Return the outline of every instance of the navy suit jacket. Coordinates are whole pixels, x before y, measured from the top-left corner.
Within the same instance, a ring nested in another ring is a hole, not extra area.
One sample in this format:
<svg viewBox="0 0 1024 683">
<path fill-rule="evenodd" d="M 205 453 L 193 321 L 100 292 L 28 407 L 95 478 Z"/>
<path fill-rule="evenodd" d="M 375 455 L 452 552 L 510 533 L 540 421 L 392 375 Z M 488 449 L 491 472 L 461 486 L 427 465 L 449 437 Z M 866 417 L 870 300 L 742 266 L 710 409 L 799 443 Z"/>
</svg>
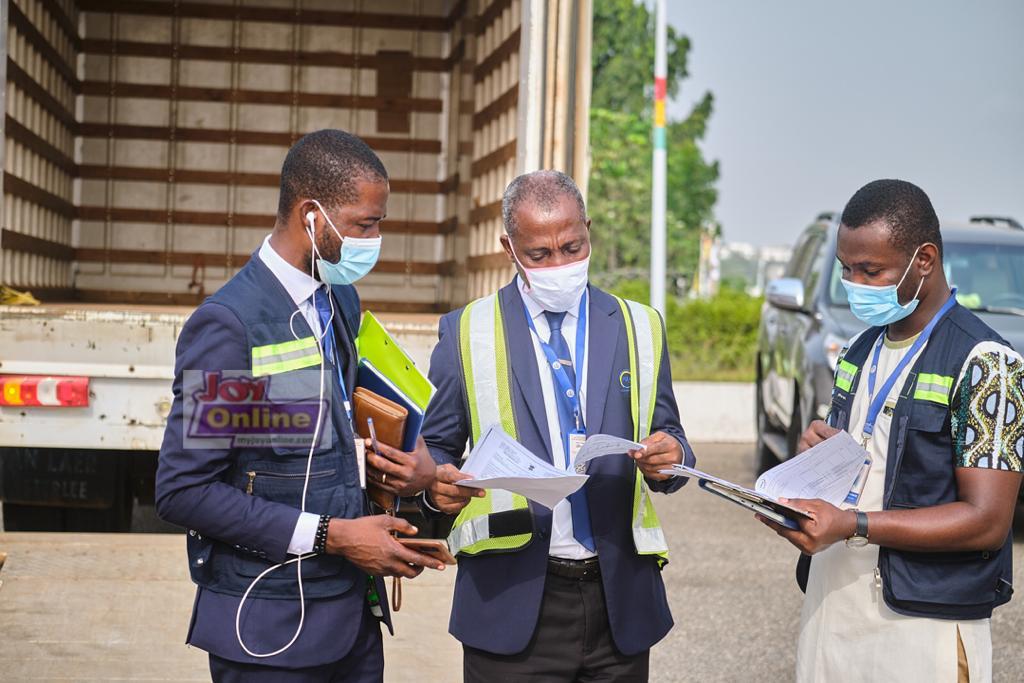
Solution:
<svg viewBox="0 0 1024 683">
<path fill-rule="evenodd" d="M 629 656 L 643 651 L 665 636 L 673 624 L 660 571 L 654 556 L 640 556 L 635 549 L 631 528 L 635 462 L 624 456 L 610 456 L 590 462 L 587 489 L 592 526 L 601 568 L 613 641 L 621 652 Z M 499 654 L 515 654 L 525 649 L 536 628 L 544 585 L 551 531 L 551 510 L 530 503 L 535 525 L 534 541 L 517 552 L 460 557 L 449 631 L 465 645 Z M 620 383 L 620 374 L 630 367 L 624 321 L 618 301 L 603 291 L 590 286 L 589 347 L 586 406 L 586 433 L 605 433 L 632 439 L 633 431 L 628 389 Z M 459 322 L 464 308 L 441 317 L 438 343 L 431 358 L 430 378 L 438 389 L 427 410 L 423 436 L 436 462 L 459 464 L 471 431 L 459 356 Z M 550 463 L 552 458 L 546 414 L 534 348 L 516 281 L 499 290 L 510 354 L 514 409 L 518 419 L 520 443 Z M 651 432 L 662 431 L 674 436 L 682 445 L 687 465 L 695 460 L 681 427 L 672 387 L 667 350 L 664 345 Z M 655 491 L 672 492 L 686 480 L 676 479 L 650 486 Z"/>
<path fill-rule="evenodd" d="M 246 329 L 232 307 L 236 290 L 229 282 L 219 293 L 204 301 L 188 319 L 177 341 L 173 402 L 160 454 L 156 485 L 157 512 L 162 519 L 276 563 L 289 559 L 287 550 L 301 510 L 289 505 L 246 494 L 228 481 L 236 456 L 234 449 L 203 449 L 183 447 L 183 370 L 237 370 L 249 368 L 251 361 Z M 351 648 L 364 617 L 365 592 L 360 588 L 335 597 L 316 600 L 306 597 L 305 625 L 293 648 L 270 659 L 252 659 L 238 645 L 235 633 L 235 612 L 240 598 L 198 587 L 188 642 L 228 660 L 292 668 L 318 665 L 342 659 Z M 290 640 L 299 620 L 299 600 L 248 598 L 243 616 L 246 645 L 256 652 L 272 652 Z M 356 358 L 352 340 L 358 327 L 360 311 L 358 295 L 353 287 L 331 287 L 336 309 L 344 315 L 334 316 L 335 339 L 346 362 L 343 370 L 347 386 L 354 386 Z M 266 304 L 285 320 L 296 308 L 284 287 L 259 258 L 256 252 L 238 275 L 255 278 L 267 298 Z M 312 334 L 303 316 L 295 315 L 295 327 L 300 336 Z M 334 435 L 343 433 L 339 425 L 334 424 Z M 383 581 L 376 582 L 383 598 Z"/>
</svg>

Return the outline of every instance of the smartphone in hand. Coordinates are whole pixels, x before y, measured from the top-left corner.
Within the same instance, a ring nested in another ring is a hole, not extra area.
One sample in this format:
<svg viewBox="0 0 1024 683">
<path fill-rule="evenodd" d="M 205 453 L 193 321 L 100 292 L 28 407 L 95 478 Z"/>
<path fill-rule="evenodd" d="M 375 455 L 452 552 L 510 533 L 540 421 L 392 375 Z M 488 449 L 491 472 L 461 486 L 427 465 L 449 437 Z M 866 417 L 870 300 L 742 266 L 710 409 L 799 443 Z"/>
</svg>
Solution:
<svg viewBox="0 0 1024 683">
<path fill-rule="evenodd" d="M 450 553 L 447 542 L 441 539 L 403 538 L 397 538 L 399 542 L 413 550 L 433 557 L 448 565 L 454 565 L 457 563 L 455 557 Z"/>
</svg>

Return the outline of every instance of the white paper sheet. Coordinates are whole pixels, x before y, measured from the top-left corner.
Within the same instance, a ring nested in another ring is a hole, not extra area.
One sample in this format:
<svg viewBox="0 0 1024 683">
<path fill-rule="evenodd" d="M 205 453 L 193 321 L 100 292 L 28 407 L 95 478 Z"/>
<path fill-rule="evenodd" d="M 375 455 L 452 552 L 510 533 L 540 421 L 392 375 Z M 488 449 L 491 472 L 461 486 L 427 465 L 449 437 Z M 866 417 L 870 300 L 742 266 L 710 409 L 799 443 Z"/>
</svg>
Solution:
<svg viewBox="0 0 1024 683">
<path fill-rule="evenodd" d="M 457 485 L 485 489 L 491 488 L 503 489 L 523 496 L 549 508 L 553 508 L 556 504 L 582 487 L 589 477 L 558 469 L 539 458 L 507 434 L 497 425 L 491 425 L 484 433 L 474 447 L 462 468 L 462 472 L 472 475 L 473 479 L 458 481 Z"/>
<path fill-rule="evenodd" d="M 866 452 L 849 433 L 843 431 L 801 454 L 765 472 L 757 481 L 753 490 L 689 467 L 678 465 L 660 472 L 665 474 L 702 479 L 719 484 L 733 490 L 755 494 L 776 501 L 781 498 L 794 499 L 821 499 L 837 506 L 842 504 L 854 483 L 867 456 Z"/>
<path fill-rule="evenodd" d="M 764 473 L 757 481 L 754 489 L 773 498 L 802 499 L 818 498 L 838 507 L 845 500 L 867 457 L 866 451 L 848 432 L 841 432 L 797 456 L 786 461 Z"/>
<path fill-rule="evenodd" d="M 576 455 L 574 462 L 576 466 L 584 465 L 591 460 L 608 455 L 619 454 L 624 454 L 631 450 L 638 450 L 643 447 L 640 443 L 606 434 L 597 434 L 589 437 Z"/>
</svg>

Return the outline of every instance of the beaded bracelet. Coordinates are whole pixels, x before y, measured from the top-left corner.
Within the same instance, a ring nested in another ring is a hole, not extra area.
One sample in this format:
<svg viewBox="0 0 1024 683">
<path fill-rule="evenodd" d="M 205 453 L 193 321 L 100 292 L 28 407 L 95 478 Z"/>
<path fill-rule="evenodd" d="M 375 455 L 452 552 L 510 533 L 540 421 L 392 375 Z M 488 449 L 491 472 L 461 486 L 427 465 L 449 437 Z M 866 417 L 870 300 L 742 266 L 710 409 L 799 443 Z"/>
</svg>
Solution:
<svg viewBox="0 0 1024 683">
<path fill-rule="evenodd" d="M 333 518 L 330 515 L 324 514 L 320 516 L 317 529 L 314 540 L 313 549 L 313 553 L 322 554 L 326 553 L 326 545 L 330 520 Z"/>
</svg>

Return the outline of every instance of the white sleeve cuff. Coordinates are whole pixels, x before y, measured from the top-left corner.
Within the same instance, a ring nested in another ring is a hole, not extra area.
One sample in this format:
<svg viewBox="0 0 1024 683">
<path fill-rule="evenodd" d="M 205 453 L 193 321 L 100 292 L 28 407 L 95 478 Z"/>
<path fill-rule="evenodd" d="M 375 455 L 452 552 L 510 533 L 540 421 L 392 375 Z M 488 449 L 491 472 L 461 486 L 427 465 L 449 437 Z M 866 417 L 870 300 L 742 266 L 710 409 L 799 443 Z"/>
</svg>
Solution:
<svg viewBox="0 0 1024 683">
<path fill-rule="evenodd" d="M 296 555 L 306 554 L 312 552 L 319 523 L 320 516 L 312 513 L 302 512 L 297 522 L 288 547 L 288 553 Z"/>
</svg>

